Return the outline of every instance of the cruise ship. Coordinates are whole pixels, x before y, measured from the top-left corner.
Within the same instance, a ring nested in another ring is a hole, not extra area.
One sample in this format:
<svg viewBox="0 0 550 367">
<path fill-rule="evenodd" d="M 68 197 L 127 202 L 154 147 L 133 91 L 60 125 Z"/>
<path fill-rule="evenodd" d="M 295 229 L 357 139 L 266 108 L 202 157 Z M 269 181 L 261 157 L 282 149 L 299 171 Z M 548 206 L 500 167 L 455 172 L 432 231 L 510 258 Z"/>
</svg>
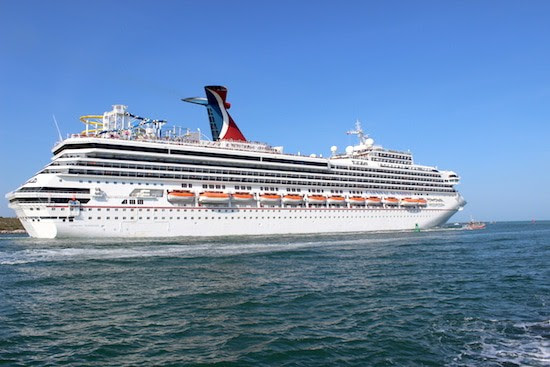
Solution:
<svg viewBox="0 0 550 367">
<path fill-rule="evenodd" d="M 348 134 L 357 135 L 359 143 L 340 152 L 333 146 L 328 157 L 284 153 L 283 148 L 247 140 L 228 111 L 227 88 L 220 86 L 205 86 L 206 97 L 185 98 L 183 101 L 206 107 L 213 139 L 204 139 L 201 133 L 166 125 L 166 121 L 147 118 L 131 114 L 124 105 L 114 105 L 112 110 L 101 115 L 82 115 L 83 130 L 56 143 L 52 150 L 51 162 L 21 186 L 5 196 L 29 235 L 38 238 L 73 238 L 148 237 L 254 235 L 410 230 L 426 229 L 443 224 L 466 203 L 454 187 L 460 182 L 457 173 L 414 163 L 412 153 L 386 149 L 375 144 L 373 139 L 364 134 L 359 123 Z"/>
</svg>

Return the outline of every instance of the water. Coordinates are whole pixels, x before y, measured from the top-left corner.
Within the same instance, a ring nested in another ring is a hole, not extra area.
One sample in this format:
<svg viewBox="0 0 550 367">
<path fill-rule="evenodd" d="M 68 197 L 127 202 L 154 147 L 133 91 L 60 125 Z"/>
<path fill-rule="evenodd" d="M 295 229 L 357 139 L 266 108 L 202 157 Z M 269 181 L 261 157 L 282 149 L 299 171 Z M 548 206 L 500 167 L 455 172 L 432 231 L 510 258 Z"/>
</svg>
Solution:
<svg viewBox="0 0 550 367">
<path fill-rule="evenodd" d="M 423 232 L 302 236 L 148 241 L 46 241 L 6 235 L 0 237 L 0 365 L 19 366 L 67 365 L 112 366 L 191 365 L 249 366 L 550 366 L 550 222 L 526 223 L 493 223 L 482 231 L 436 230 Z"/>
</svg>

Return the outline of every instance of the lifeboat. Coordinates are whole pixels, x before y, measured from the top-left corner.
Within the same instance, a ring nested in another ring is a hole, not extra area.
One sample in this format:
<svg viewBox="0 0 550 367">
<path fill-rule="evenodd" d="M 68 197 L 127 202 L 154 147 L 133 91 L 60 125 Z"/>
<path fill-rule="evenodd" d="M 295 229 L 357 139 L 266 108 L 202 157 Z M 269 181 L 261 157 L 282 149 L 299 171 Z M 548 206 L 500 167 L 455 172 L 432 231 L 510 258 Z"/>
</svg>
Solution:
<svg viewBox="0 0 550 367">
<path fill-rule="evenodd" d="M 409 198 L 405 198 L 401 200 L 401 206 L 406 207 L 415 207 L 419 205 L 418 199 Z"/>
<path fill-rule="evenodd" d="M 365 203 L 366 199 L 364 197 L 356 196 L 351 196 L 353 197 L 349 197 L 348 202 L 352 205 L 365 205 Z"/>
<path fill-rule="evenodd" d="M 204 204 L 226 204 L 228 203 L 230 199 L 230 195 L 226 193 L 220 192 L 204 192 L 199 195 L 199 203 Z"/>
<path fill-rule="evenodd" d="M 253 200 L 254 198 L 254 197 L 251 193 L 243 192 L 237 192 L 232 195 L 232 200 L 236 202 L 248 202 Z"/>
<path fill-rule="evenodd" d="M 373 196 L 366 198 L 366 204 L 369 205 L 377 206 L 382 204 L 382 202 L 381 198 Z"/>
<path fill-rule="evenodd" d="M 382 198 L 382 203 L 383 203 L 389 206 L 397 206 L 399 203 L 399 199 L 398 199 L 394 197 L 387 197 L 383 199 Z"/>
<path fill-rule="evenodd" d="M 346 202 L 344 197 L 342 196 L 336 195 L 338 196 L 329 196 L 327 200 L 328 204 L 333 205 L 344 205 Z"/>
<path fill-rule="evenodd" d="M 169 202 L 186 203 L 193 202 L 195 198 L 195 194 L 192 192 L 184 190 L 174 190 L 172 191 L 168 191 L 167 197 Z"/>
<path fill-rule="evenodd" d="M 284 196 L 283 196 L 282 200 L 283 204 L 294 205 L 298 205 L 302 203 L 303 201 L 303 196 L 299 195 L 288 194 Z"/>
<path fill-rule="evenodd" d="M 309 204 L 325 204 L 327 200 L 325 196 L 321 195 L 310 195 L 309 197 L 308 195 L 308 200 Z"/>
<path fill-rule="evenodd" d="M 427 200 L 422 198 L 418 198 L 420 199 L 417 199 L 417 202 L 419 206 L 423 206 L 423 207 L 427 206 Z"/>
<path fill-rule="evenodd" d="M 261 194 L 260 197 L 260 202 L 263 204 L 277 204 L 280 202 L 281 198 L 281 196 L 277 194 L 271 194 L 265 193 L 267 194 Z"/>
</svg>

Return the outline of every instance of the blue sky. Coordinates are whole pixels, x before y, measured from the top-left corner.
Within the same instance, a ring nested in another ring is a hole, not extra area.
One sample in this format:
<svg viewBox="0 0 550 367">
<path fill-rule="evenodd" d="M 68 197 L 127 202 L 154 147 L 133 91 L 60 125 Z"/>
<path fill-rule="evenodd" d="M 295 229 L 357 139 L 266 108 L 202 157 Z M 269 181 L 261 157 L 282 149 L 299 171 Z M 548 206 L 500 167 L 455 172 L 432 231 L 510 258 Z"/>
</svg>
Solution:
<svg viewBox="0 0 550 367">
<path fill-rule="evenodd" d="M 0 1 L 0 109 L 3 121 L 0 137 L 1 168 L 0 193 L 10 192 L 48 163 L 57 134 L 51 118 L 54 113 L 64 134 L 81 131 L 79 115 L 104 113 L 112 104 L 125 103 L 133 113 L 208 131 L 205 109 L 180 102 L 179 98 L 202 95 L 204 85 L 219 84 L 228 86 L 232 115 L 247 138 L 285 146 L 285 151 L 328 155 L 331 144 L 343 149 L 355 140 L 346 134 L 358 117 L 376 142 L 386 147 L 413 151 L 416 162 L 457 171 L 463 179 L 458 188 L 469 203 L 453 220 L 468 219 L 470 215 L 483 220 L 513 220 L 550 219 L 550 1 L 540 1 L 106 1 Z M 13 216 L 3 196 L 0 202 L 0 215 Z"/>
</svg>

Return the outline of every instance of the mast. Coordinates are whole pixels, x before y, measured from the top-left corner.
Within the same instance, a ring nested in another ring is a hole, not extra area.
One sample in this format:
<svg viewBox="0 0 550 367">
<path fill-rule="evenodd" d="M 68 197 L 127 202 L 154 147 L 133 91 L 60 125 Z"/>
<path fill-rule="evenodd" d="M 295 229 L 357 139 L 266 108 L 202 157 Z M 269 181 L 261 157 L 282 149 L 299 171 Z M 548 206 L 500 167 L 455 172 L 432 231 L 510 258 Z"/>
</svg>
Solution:
<svg viewBox="0 0 550 367">
<path fill-rule="evenodd" d="M 357 119 L 355 123 L 355 130 L 350 130 L 345 133 L 348 135 L 357 135 L 359 140 L 360 145 L 366 145 L 366 140 L 368 139 L 368 135 L 365 135 L 363 130 L 361 126 L 361 122 Z"/>
</svg>

